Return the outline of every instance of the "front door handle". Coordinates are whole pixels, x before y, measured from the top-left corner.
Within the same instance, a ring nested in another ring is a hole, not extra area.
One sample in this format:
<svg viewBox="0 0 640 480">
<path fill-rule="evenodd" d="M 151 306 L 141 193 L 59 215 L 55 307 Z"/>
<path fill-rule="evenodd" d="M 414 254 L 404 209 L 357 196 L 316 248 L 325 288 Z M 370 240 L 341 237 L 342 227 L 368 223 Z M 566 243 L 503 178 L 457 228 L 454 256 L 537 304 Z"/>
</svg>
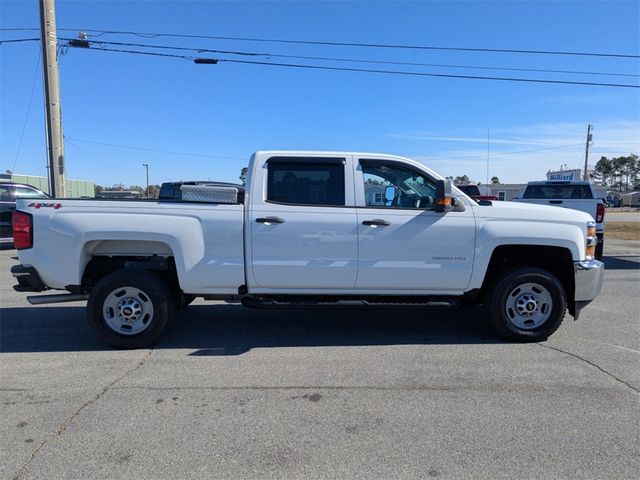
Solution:
<svg viewBox="0 0 640 480">
<path fill-rule="evenodd" d="M 370 220 L 366 220 L 361 223 L 366 226 L 371 226 L 375 227 L 376 226 L 389 226 L 391 223 L 389 221 L 382 219 L 374 219 Z"/>
<path fill-rule="evenodd" d="M 281 218 L 277 217 L 270 216 L 270 217 L 255 218 L 257 223 L 268 224 L 279 224 L 284 223 L 285 220 Z"/>
<path fill-rule="evenodd" d="M 550 199 L 549 204 L 562 204 L 563 202 L 563 200 L 551 200 Z"/>
</svg>

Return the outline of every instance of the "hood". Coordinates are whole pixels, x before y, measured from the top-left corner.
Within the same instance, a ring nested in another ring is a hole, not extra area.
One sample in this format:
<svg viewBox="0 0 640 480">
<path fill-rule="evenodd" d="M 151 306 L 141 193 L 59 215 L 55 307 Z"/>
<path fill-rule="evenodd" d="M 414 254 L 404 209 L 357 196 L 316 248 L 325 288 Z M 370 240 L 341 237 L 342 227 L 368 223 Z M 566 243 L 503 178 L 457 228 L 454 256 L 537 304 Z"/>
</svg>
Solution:
<svg viewBox="0 0 640 480">
<path fill-rule="evenodd" d="M 594 221 L 591 215 L 584 212 L 572 209 L 560 207 L 502 201 L 494 201 L 491 206 L 473 205 L 474 215 L 479 218 L 488 218 L 518 220 L 527 220 L 577 224 L 581 226 L 590 221 Z"/>
</svg>

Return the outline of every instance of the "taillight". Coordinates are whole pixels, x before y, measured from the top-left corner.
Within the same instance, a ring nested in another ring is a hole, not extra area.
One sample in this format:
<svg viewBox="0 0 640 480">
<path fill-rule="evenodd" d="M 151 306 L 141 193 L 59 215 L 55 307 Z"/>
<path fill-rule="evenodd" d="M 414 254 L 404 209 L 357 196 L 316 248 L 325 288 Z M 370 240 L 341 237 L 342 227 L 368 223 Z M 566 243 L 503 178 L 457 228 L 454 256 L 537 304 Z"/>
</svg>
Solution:
<svg viewBox="0 0 640 480">
<path fill-rule="evenodd" d="M 33 246 L 33 239 L 32 216 L 31 214 L 15 210 L 13 213 L 12 218 L 12 225 L 14 246 L 18 250 L 32 248 Z"/>
<path fill-rule="evenodd" d="M 597 204 L 596 221 L 598 223 L 602 223 L 604 219 L 605 213 L 605 208 L 604 204 L 600 203 Z"/>
</svg>

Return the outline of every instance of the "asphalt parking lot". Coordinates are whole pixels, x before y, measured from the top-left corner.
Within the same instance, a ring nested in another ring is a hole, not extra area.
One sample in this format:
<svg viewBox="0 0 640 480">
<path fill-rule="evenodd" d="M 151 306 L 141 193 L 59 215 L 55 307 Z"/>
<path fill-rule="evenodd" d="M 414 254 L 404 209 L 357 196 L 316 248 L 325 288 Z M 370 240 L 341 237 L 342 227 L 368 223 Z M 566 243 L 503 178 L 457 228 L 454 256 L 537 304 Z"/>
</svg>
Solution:
<svg viewBox="0 0 640 480">
<path fill-rule="evenodd" d="M 602 295 L 585 310 L 577 323 L 568 316 L 559 331 L 543 344 L 510 344 L 495 339 L 476 307 L 447 311 L 253 311 L 230 305 L 198 302 L 178 315 L 171 329 L 153 350 L 115 351 L 97 343 L 85 322 L 82 303 L 34 307 L 11 289 L 10 265 L 16 263 L 14 250 L 1 250 L 0 369 L 0 478 L 19 479 L 310 478 L 380 479 L 399 478 L 554 478 L 631 479 L 640 476 L 640 242 L 609 240 L 606 247 L 606 275 Z"/>
</svg>

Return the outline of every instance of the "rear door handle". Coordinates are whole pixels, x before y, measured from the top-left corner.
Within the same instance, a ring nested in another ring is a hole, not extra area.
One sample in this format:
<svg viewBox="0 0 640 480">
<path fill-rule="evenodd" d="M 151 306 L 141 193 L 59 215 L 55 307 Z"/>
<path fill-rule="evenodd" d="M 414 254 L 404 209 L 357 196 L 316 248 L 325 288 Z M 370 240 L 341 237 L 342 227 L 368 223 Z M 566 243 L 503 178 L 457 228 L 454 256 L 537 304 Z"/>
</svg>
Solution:
<svg viewBox="0 0 640 480">
<path fill-rule="evenodd" d="M 561 200 L 550 200 L 549 203 L 552 204 L 561 204 L 564 202 Z"/>
<path fill-rule="evenodd" d="M 270 217 L 255 218 L 257 223 L 268 224 L 279 224 L 284 223 L 285 220 L 281 218 L 277 217 L 270 216 Z"/>
<path fill-rule="evenodd" d="M 368 226 L 389 226 L 391 223 L 389 221 L 382 219 L 373 219 L 371 220 L 366 220 L 362 222 L 363 225 Z"/>
</svg>

